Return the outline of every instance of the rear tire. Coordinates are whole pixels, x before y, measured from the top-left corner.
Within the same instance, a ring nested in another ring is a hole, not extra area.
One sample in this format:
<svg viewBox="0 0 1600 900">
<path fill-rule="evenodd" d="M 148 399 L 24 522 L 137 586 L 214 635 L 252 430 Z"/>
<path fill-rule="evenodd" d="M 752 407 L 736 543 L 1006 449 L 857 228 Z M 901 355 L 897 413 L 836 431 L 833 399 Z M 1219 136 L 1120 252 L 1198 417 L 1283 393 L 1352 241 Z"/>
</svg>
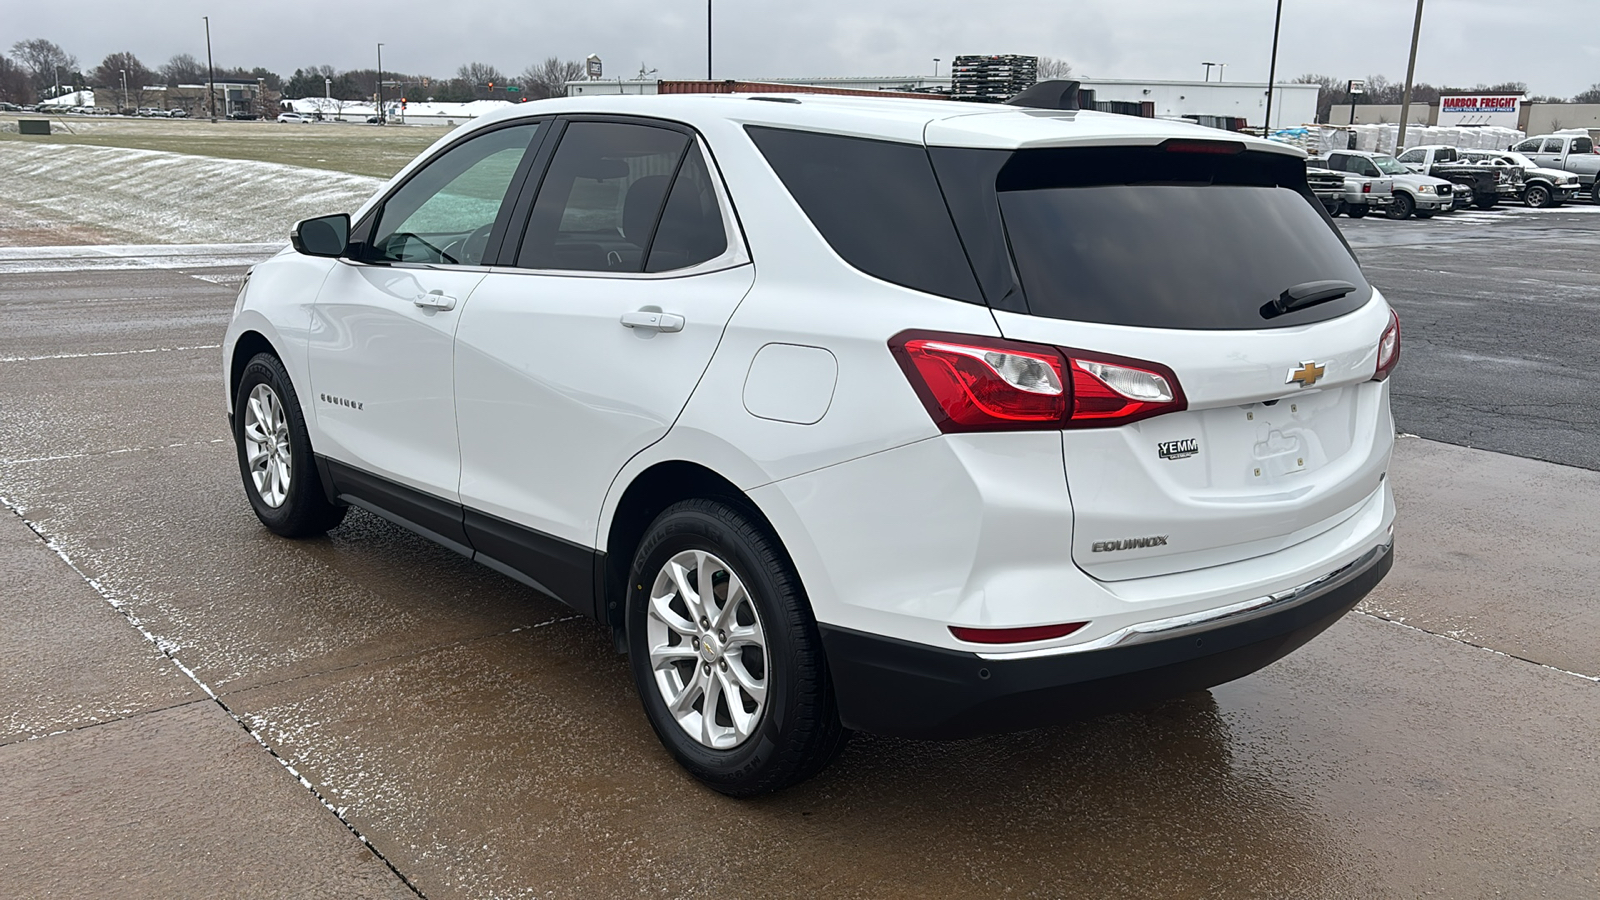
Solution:
<svg viewBox="0 0 1600 900">
<path fill-rule="evenodd" d="M 1346 203 L 1342 200 L 1335 203 L 1328 211 L 1330 216 L 1336 218 L 1347 211 Z"/>
<path fill-rule="evenodd" d="M 660 514 L 639 543 L 627 583 L 626 634 L 632 673 L 649 721 L 666 748 L 696 779 L 729 796 L 748 797 L 777 791 L 813 776 L 836 757 L 850 737 L 840 722 L 820 636 L 801 582 L 776 538 L 743 509 L 719 500 L 697 499 L 676 503 Z"/>
<path fill-rule="evenodd" d="M 1409 195 L 1401 193 L 1396 193 L 1391 204 L 1386 213 L 1387 217 L 1392 220 L 1403 220 L 1411 217 L 1414 211 L 1415 203 Z"/>
<path fill-rule="evenodd" d="M 1591 190 L 1591 201 L 1597 204 L 1600 204 L 1600 178 L 1597 179 Z"/>
<path fill-rule="evenodd" d="M 1435 210 L 1422 210 L 1418 209 L 1414 214 L 1417 219 L 1431 219 L 1435 214 Z"/>
<path fill-rule="evenodd" d="M 1525 205 L 1531 208 L 1544 208 L 1552 205 L 1552 194 L 1550 190 L 1541 185 L 1531 185 L 1525 191 L 1523 197 Z"/>
<path fill-rule="evenodd" d="M 300 403 L 282 363 L 270 353 L 259 353 L 247 363 L 236 390 L 233 423 L 236 452 L 247 497 L 259 520 L 270 530 L 283 537 L 298 538 L 322 534 L 340 523 L 349 508 L 329 502 L 317 469 Z"/>
<path fill-rule="evenodd" d="M 1359 206 L 1355 205 L 1348 205 L 1345 210 L 1347 215 L 1353 219 L 1357 219 L 1364 218 L 1369 213 L 1369 207 L 1363 205 Z"/>
</svg>

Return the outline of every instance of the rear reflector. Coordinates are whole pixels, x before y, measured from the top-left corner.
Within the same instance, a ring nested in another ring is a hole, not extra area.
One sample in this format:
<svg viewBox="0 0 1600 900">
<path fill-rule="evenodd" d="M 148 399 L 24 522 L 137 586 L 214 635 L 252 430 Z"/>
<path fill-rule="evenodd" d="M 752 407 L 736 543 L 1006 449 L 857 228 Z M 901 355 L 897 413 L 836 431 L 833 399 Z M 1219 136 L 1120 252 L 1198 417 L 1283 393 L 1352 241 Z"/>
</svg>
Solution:
<svg viewBox="0 0 1600 900">
<path fill-rule="evenodd" d="M 954 636 L 963 641 L 984 644 L 1009 644 L 1041 641 L 1055 639 L 1069 635 L 1079 630 L 1089 623 L 1083 622 L 1016 628 L 1001 628 L 997 629 L 950 626 L 950 630 Z"/>
</svg>

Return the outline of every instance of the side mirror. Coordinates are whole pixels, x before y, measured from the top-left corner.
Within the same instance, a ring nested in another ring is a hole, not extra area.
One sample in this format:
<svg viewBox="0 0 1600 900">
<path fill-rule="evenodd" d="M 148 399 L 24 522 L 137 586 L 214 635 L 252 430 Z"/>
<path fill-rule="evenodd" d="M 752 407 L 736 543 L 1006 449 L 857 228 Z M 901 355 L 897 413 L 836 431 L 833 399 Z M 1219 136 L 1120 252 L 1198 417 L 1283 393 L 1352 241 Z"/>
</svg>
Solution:
<svg viewBox="0 0 1600 900">
<path fill-rule="evenodd" d="M 296 252 L 306 255 L 321 257 L 338 257 L 345 254 L 348 246 L 351 221 L 349 215 L 344 213 L 302 220 L 295 225 L 291 234 L 291 243 Z"/>
</svg>

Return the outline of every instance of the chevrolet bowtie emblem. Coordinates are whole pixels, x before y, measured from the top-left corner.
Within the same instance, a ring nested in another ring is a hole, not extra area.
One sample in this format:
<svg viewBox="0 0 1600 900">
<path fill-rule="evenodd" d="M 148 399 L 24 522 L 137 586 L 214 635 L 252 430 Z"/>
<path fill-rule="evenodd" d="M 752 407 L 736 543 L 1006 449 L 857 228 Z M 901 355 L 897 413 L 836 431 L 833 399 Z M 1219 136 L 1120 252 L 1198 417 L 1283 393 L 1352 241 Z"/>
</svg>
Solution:
<svg viewBox="0 0 1600 900">
<path fill-rule="evenodd" d="M 1322 378 L 1326 370 L 1326 366 L 1320 366 L 1311 361 L 1305 361 L 1297 368 L 1289 370 L 1285 384 L 1292 384 L 1298 383 L 1301 387 L 1310 387 Z"/>
</svg>

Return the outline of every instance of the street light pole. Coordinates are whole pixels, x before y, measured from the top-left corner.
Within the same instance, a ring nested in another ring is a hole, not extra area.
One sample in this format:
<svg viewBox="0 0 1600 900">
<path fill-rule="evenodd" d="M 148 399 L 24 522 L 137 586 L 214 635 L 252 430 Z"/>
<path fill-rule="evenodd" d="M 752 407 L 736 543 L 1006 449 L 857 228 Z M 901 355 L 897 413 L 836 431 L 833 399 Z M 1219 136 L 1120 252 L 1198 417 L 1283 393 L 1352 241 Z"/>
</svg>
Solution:
<svg viewBox="0 0 1600 900">
<path fill-rule="evenodd" d="M 1212 62 L 1202 62 L 1202 65 L 1205 66 L 1205 75 L 1204 79 L 1206 83 L 1209 83 L 1209 77 L 1211 70 L 1216 64 Z"/>
<path fill-rule="evenodd" d="M 206 39 L 208 59 L 208 92 L 210 115 L 210 120 L 213 124 L 217 121 L 216 108 L 214 67 L 209 29 L 209 16 L 203 16 L 205 23 Z"/>
<path fill-rule="evenodd" d="M 1403 97 L 1401 116 L 1394 153 L 1398 156 L 1404 148 L 1413 88 L 1413 80 L 1423 12 L 1423 0 L 1417 0 L 1417 4 L 1407 72 Z"/>
<path fill-rule="evenodd" d="M 1276 13 L 1272 51 L 1267 89 L 1266 118 L 1263 135 L 1270 136 L 1272 129 L 1272 121 L 1273 95 L 1275 87 L 1275 77 L 1281 22 L 1283 0 L 1278 0 L 1276 7 Z"/>
<path fill-rule="evenodd" d="M 379 124 L 385 124 L 385 118 L 383 106 L 381 49 L 384 43 L 377 43 L 377 100 Z"/>
<path fill-rule="evenodd" d="M 1226 63 L 1217 63 L 1219 74 L 1219 83 L 1223 83 L 1225 76 L 1225 70 L 1228 64 Z"/>
<path fill-rule="evenodd" d="M 123 98 L 124 102 L 122 107 L 125 111 L 129 107 L 128 100 L 128 93 L 127 74 L 126 69 L 121 69 L 121 74 Z"/>
<path fill-rule="evenodd" d="M 707 0 L 707 81 L 713 80 L 712 51 L 712 42 L 713 38 L 712 25 L 712 0 Z"/>
</svg>

